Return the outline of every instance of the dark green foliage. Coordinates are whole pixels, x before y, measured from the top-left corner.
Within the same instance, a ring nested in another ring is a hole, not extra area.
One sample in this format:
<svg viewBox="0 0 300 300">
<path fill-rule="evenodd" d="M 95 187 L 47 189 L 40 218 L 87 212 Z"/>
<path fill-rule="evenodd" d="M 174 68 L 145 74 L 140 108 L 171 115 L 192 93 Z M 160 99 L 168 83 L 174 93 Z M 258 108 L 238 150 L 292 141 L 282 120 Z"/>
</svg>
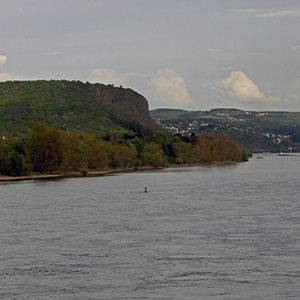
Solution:
<svg viewBox="0 0 300 300">
<path fill-rule="evenodd" d="M 88 132 L 100 135 L 105 133 L 123 129 L 129 130 L 139 134 L 147 134 L 148 131 L 154 132 L 158 127 L 149 115 L 147 99 L 130 89 L 118 88 L 110 85 L 83 83 L 79 81 L 68 81 L 64 80 L 60 81 L 53 80 L 49 81 L 40 80 L 38 81 L 22 81 L 0 82 L 0 132 L 4 132 L 8 131 L 18 137 L 26 137 L 30 134 L 30 130 L 35 123 L 42 122 L 50 126 L 60 129 L 68 130 L 81 133 Z"/>
<path fill-rule="evenodd" d="M 137 158 L 134 163 L 134 168 L 137 169 L 142 167 L 143 166 L 142 161 L 138 158 Z"/>
<path fill-rule="evenodd" d="M 248 161 L 251 156 L 252 158 L 252 153 L 249 152 L 244 149 L 242 151 L 242 161 Z"/>
<path fill-rule="evenodd" d="M 145 141 L 139 138 L 140 137 L 136 137 L 129 142 L 134 145 L 136 148 L 138 155 L 139 156 L 142 152 L 144 149 L 145 145 Z"/>
<path fill-rule="evenodd" d="M 11 145 L 4 144 L 0 144 L 0 173 L 3 175 L 15 176 L 23 173 L 23 166 L 24 156 L 16 151 Z"/>
<path fill-rule="evenodd" d="M 87 175 L 88 174 L 88 170 L 86 168 L 82 168 L 80 171 L 81 174 L 83 175 Z"/>
<path fill-rule="evenodd" d="M 164 154 L 166 154 L 168 157 L 170 154 L 168 144 L 169 140 L 168 136 L 163 132 L 159 130 L 156 130 L 153 137 L 153 142 L 156 144 L 160 145 L 162 147 Z"/>
<path fill-rule="evenodd" d="M 159 131 L 159 130 L 155 132 L 153 138 L 153 142 L 162 146 L 163 145 L 167 145 L 169 139 L 167 135 L 161 131 Z"/>
</svg>

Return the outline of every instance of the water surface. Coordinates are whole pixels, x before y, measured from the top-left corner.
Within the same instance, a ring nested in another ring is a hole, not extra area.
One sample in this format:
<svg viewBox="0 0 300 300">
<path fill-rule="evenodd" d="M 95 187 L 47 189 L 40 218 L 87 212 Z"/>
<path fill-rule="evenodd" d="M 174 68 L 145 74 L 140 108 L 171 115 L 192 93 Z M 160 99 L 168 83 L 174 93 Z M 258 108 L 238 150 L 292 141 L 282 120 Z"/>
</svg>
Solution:
<svg viewBox="0 0 300 300">
<path fill-rule="evenodd" d="M 180 168 L 173 168 L 156 171 L 119 174 L 104 177 L 67 179 L 59 180 L 0 183 L 0 264 L 0 299 L 209 299 L 300 299 L 300 212 L 299 189 L 300 175 L 299 168 L 300 156 L 284 157 L 267 154 L 263 160 L 253 159 L 247 163 L 223 166 Z M 143 193 L 146 185 L 149 193 Z"/>
</svg>

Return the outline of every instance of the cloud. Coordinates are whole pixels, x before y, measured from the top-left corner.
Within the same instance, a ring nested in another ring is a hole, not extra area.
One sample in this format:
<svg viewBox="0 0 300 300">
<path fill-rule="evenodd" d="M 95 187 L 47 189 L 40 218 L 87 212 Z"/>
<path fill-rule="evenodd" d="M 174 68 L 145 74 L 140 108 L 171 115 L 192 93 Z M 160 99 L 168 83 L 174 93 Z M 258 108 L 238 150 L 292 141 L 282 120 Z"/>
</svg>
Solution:
<svg viewBox="0 0 300 300">
<path fill-rule="evenodd" d="M 295 51 L 299 51 L 300 49 L 300 45 L 294 45 L 290 47 L 292 48 L 291 49 Z"/>
<path fill-rule="evenodd" d="M 175 71 L 169 68 L 167 68 L 158 71 L 156 75 L 152 78 L 151 87 L 154 93 L 154 97 L 158 98 L 161 103 L 167 105 L 174 105 L 178 106 L 183 107 L 194 105 L 190 95 L 186 84 L 183 78 L 178 75 Z"/>
<path fill-rule="evenodd" d="M 0 68 L 6 63 L 7 59 L 8 58 L 4 55 L 0 55 Z"/>
<path fill-rule="evenodd" d="M 1 83 L 3 81 L 11 80 L 11 75 L 6 73 L 0 73 L 0 79 Z"/>
<path fill-rule="evenodd" d="M 112 70 L 108 69 L 96 69 L 92 70 L 88 78 L 89 81 L 93 82 L 97 82 L 105 84 L 110 84 L 123 85 L 125 81 L 126 76 L 119 74 Z"/>
<path fill-rule="evenodd" d="M 221 68 L 224 70 L 227 71 L 232 71 L 234 68 L 231 66 L 226 66 Z"/>
<path fill-rule="evenodd" d="M 282 11 L 274 11 L 263 13 L 259 13 L 254 16 L 258 17 L 266 17 L 270 18 L 277 17 L 300 17 L 300 10 L 284 10 Z"/>
<path fill-rule="evenodd" d="M 274 18 L 279 17 L 300 17 L 300 10 L 283 10 L 279 11 L 262 9 L 236 9 L 231 11 L 238 13 L 247 13 L 251 14 L 256 17 Z"/>
<path fill-rule="evenodd" d="M 219 81 L 214 84 L 213 89 L 223 96 L 233 99 L 239 102 L 269 102 L 281 100 L 277 97 L 275 97 L 266 95 L 260 91 L 258 87 L 246 74 L 241 71 L 232 71 L 229 77 L 225 79 Z"/>
<path fill-rule="evenodd" d="M 254 13 L 259 11 L 256 9 L 235 9 L 231 11 L 234 11 L 232 12 L 241 13 Z"/>
<path fill-rule="evenodd" d="M 11 80 L 11 75 L 6 73 L 0 73 L 0 82 L 4 81 Z M 3 55 L 0 55 L 0 70 L 7 61 L 7 56 Z"/>
</svg>

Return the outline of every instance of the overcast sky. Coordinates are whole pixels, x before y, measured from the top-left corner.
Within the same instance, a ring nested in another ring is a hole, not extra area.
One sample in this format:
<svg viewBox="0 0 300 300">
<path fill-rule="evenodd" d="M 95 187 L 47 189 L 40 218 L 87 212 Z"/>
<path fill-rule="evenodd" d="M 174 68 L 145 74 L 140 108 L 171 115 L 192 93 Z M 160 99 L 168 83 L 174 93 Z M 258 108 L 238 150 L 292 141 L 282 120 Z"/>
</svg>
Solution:
<svg viewBox="0 0 300 300">
<path fill-rule="evenodd" d="M 146 97 L 151 109 L 166 107 L 199 110 L 209 110 L 213 108 L 235 108 L 247 110 L 281 110 L 300 111 L 300 0 L 86 0 L 0 0 L 0 80 L 63 79 L 105 83 L 113 83 L 117 86 L 130 87 Z"/>
</svg>

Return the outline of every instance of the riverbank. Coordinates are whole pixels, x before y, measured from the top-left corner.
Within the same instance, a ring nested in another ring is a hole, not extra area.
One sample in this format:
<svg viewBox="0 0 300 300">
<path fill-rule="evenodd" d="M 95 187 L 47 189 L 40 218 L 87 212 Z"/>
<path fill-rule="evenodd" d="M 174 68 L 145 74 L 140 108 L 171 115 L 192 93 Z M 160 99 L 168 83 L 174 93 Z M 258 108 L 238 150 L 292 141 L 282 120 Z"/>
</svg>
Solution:
<svg viewBox="0 0 300 300">
<path fill-rule="evenodd" d="M 230 161 L 232 162 L 215 162 L 207 164 L 180 164 L 156 167 L 152 167 L 130 168 L 115 169 L 95 171 L 90 171 L 86 174 L 82 174 L 81 172 L 74 172 L 76 171 L 64 173 L 50 174 L 34 174 L 18 176 L 10 176 L 0 175 L 0 182 L 18 181 L 33 180 L 51 180 L 67 178 L 83 177 L 92 177 L 103 176 L 111 174 L 119 173 L 144 171 L 157 170 L 167 168 L 193 167 L 198 166 L 211 166 L 235 164 L 240 162 L 236 162 Z"/>
<path fill-rule="evenodd" d="M 81 172 L 72 172 L 57 174 L 34 174 L 18 176 L 10 176 L 0 175 L 0 182 L 13 181 L 37 180 L 58 179 L 68 178 L 81 177 L 90 177 L 103 176 L 115 173 L 130 172 L 130 171 L 149 170 L 158 169 L 160 168 L 146 167 L 144 168 L 135 169 L 131 168 L 115 169 L 107 170 L 95 171 L 91 171 L 86 174 L 82 174 Z"/>
</svg>

